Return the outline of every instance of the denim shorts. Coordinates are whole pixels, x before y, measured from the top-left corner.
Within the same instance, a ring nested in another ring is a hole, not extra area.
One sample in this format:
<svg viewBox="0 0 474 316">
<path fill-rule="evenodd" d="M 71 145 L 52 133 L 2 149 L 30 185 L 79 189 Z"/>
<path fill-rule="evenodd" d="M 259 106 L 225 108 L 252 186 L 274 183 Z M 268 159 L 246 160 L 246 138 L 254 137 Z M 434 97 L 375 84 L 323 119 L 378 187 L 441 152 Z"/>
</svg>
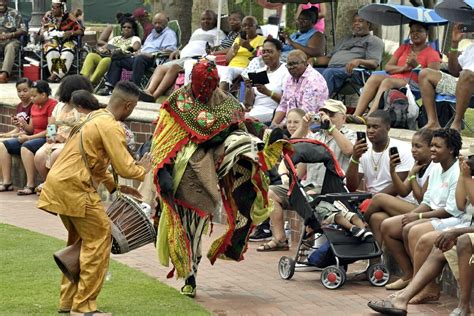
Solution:
<svg viewBox="0 0 474 316">
<path fill-rule="evenodd" d="M 7 150 L 10 155 L 20 155 L 21 153 L 21 148 L 24 147 L 26 148 L 34 154 L 40 148 L 46 143 L 46 138 L 37 138 L 24 142 L 22 145 L 17 138 L 11 138 L 13 139 L 8 139 L 4 141 L 3 142 Z"/>
</svg>

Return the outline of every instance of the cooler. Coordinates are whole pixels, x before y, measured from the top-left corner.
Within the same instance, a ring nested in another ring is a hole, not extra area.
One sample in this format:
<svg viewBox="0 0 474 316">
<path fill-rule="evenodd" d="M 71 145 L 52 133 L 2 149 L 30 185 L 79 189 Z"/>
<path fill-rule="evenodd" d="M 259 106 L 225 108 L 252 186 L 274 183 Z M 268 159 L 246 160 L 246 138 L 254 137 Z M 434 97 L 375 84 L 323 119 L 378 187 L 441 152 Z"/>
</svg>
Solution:
<svg viewBox="0 0 474 316">
<path fill-rule="evenodd" d="M 30 64 L 27 64 L 23 65 L 23 76 L 33 81 L 36 81 L 40 79 L 40 67 L 35 65 Z"/>
</svg>

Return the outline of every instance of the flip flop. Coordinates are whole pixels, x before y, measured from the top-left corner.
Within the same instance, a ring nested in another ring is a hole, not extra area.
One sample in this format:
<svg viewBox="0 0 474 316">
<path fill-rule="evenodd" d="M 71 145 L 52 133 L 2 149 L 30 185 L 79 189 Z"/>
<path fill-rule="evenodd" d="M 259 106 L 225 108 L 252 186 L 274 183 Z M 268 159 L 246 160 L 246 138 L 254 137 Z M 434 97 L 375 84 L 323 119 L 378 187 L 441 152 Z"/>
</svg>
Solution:
<svg viewBox="0 0 474 316">
<path fill-rule="evenodd" d="M 403 316 L 407 315 L 407 310 L 400 309 L 394 307 L 391 301 L 387 300 L 383 300 L 379 301 L 371 301 L 368 303 L 368 307 L 379 313 L 389 315 L 399 315 Z"/>
<path fill-rule="evenodd" d="M 456 308 L 451 312 L 449 316 L 465 316 L 470 315 L 465 313 L 464 313 L 462 309 L 458 307 Z"/>
<path fill-rule="evenodd" d="M 357 116 L 355 115 L 350 114 L 346 116 L 346 123 L 353 124 L 366 125 L 366 121 L 364 117 L 360 116 Z"/>
</svg>

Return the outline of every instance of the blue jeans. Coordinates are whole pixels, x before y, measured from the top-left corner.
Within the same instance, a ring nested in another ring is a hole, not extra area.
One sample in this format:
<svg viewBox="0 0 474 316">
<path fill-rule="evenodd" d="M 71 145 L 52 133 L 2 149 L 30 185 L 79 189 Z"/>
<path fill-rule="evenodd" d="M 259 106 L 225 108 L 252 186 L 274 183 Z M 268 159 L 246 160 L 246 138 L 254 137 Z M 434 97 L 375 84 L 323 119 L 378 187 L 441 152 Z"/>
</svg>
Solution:
<svg viewBox="0 0 474 316">
<path fill-rule="evenodd" d="M 353 82 L 359 85 L 363 85 L 364 83 L 361 77 L 360 72 L 354 72 L 351 74 L 347 73 L 345 67 L 340 67 L 338 68 L 316 68 L 316 70 L 320 72 L 326 81 L 329 93 L 329 97 L 332 97 L 333 93 L 339 90 L 343 85 L 347 78 L 352 77 Z"/>
</svg>

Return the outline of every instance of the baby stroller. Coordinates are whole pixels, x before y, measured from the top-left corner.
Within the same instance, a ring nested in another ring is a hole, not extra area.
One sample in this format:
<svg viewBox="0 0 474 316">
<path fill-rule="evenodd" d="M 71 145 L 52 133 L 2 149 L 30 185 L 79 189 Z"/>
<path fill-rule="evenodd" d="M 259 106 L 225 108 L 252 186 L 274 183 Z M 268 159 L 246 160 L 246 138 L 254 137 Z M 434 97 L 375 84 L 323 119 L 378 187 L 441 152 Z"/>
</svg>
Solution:
<svg viewBox="0 0 474 316">
<path fill-rule="evenodd" d="M 321 272 L 321 282 L 327 289 L 336 289 L 342 286 L 346 280 L 346 273 L 348 265 L 356 261 L 380 257 L 381 263 L 369 265 L 365 272 L 370 283 L 375 286 L 383 286 L 389 281 L 390 273 L 383 263 L 382 252 L 377 242 L 373 239 L 362 241 L 349 234 L 335 225 L 323 226 L 316 220 L 314 209 L 322 200 L 331 203 L 335 201 L 341 201 L 350 211 L 356 213 L 359 217 L 358 205 L 364 200 L 372 196 L 367 193 L 349 193 L 343 182 L 344 173 L 331 150 L 325 144 L 315 140 L 305 139 L 292 139 L 288 141 L 293 145 L 294 153 L 285 152 L 283 158 L 289 172 L 290 183 L 289 188 L 289 203 L 304 220 L 304 223 L 295 258 L 285 256 L 280 259 L 278 266 L 280 275 L 283 279 L 290 280 L 294 274 L 296 264 L 314 267 Z M 299 163 L 324 163 L 326 170 L 320 195 L 308 195 L 298 179 L 295 166 Z M 308 263 L 308 252 L 321 250 L 324 245 L 327 249 L 324 258 L 315 266 Z M 308 246 L 309 239 L 305 231 L 306 226 L 310 226 L 315 234 L 315 243 L 312 239 Z M 320 241 L 327 238 L 327 243 L 322 245 Z"/>
</svg>

